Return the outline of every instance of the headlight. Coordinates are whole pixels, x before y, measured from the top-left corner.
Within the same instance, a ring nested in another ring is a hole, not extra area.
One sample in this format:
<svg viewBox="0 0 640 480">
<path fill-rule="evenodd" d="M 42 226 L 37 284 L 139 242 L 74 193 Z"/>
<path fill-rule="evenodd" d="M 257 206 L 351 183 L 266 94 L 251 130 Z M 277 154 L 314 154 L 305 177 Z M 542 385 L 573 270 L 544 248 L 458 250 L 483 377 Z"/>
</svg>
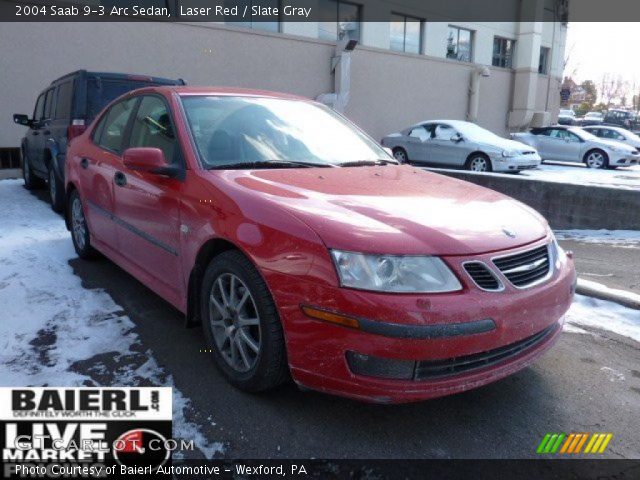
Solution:
<svg viewBox="0 0 640 480">
<path fill-rule="evenodd" d="M 515 157 L 519 154 L 518 153 L 517 151 L 509 150 L 504 150 L 506 151 L 502 151 L 502 156 L 506 158 L 510 158 Z"/>
<path fill-rule="evenodd" d="M 421 293 L 434 292 L 449 292 L 461 290 L 462 286 L 452 272 L 440 258 L 429 256 L 408 256 L 372 255 L 332 250 L 331 254 L 337 269 L 342 286 L 371 291 Z"/>
<path fill-rule="evenodd" d="M 556 270 L 560 267 L 561 263 L 566 262 L 566 253 L 558 243 L 556 238 L 553 233 L 551 234 L 552 240 L 550 246 L 550 254 L 552 263 Z"/>
</svg>

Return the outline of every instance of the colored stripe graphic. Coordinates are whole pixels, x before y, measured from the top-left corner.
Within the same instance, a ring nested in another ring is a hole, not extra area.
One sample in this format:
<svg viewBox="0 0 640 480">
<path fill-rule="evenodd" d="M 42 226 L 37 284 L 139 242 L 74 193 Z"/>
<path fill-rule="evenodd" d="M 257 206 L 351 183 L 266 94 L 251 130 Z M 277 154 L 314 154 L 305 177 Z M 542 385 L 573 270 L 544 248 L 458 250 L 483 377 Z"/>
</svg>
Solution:
<svg viewBox="0 0 640 480">
<path fill-rule="evenodd" d="M 568 434 L 560 433 L 546 433 L 536 450 L 537 454 L 577 454 L 584 453 L 599 454 L 604 453 L 613 436 L 613 433 L 572 433 Z M 585 443 L 587 447 L 583 450 Z"/>
</svg>

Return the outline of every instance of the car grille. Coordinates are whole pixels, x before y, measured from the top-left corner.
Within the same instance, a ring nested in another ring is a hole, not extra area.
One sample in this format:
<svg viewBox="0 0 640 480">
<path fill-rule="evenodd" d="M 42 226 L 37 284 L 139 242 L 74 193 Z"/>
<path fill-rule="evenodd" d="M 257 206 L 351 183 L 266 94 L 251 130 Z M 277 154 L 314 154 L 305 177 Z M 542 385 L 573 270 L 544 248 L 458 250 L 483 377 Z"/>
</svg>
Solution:
<svg viewBox="0 0 640 480">
<path fill-rule="evenodd" d="M 559 328 L 558 324 L 554 324 L 538 333 L 517 342 L 495 349 L 480 353 L 443 360 L 431 361 L 421 361 L 417 362 L 414 377 L 417 380 L 422 380 L 455 375 L 498 364 L 518 354 L 529 350 L 541 342 Z"/>
<path fill-rule="evenodd" d="M 545 278 L 550 273 L 550 266 L 548 245 L 544 245 L 527 251 L 516 254 L 493 259 L 493 263 L 510 282 L 516 287 L 523 288 L 532 285 Z"/>
<path fill-rule="evenodd" d="M 494 291 L 502 290 L 502 285 L 486 265 L 481 262 L 468 262 L 463 265 L 463 267 L 477 286 L 483 290 Z"/>
</svg>

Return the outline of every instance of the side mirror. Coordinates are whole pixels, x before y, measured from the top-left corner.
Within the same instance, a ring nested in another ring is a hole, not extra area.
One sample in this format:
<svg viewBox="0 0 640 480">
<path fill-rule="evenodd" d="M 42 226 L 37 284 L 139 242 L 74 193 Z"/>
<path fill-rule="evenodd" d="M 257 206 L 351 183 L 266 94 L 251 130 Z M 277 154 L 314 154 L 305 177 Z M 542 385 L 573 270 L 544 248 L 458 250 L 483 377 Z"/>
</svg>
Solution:
<svg viewBox="0 0 640 480">
<path fill-rule="evenodd" d="M 31 127 L 33 123 L 26 114 L 14 114 L 13 117 L 14 123 L 25 126 Z"/>
<path fill-rule="evenodd" d="M 144 172 L 173 178 L 179 176 L 182 171 L 179 167 L 168 165 L 162 151 L 158 148 L 140 147 L 126 149 L 123 154 L 123 162 L 126 167 L 132 170 Z"/>
<path fill-rule="evenodd" d="M 451 135 L 450 141 L 455 142 L 453 143 L 458 143 L 462 141 L 463 141 L 463 137 L 458 133 L 457 133 L 452 136 Z"/>
</svg>

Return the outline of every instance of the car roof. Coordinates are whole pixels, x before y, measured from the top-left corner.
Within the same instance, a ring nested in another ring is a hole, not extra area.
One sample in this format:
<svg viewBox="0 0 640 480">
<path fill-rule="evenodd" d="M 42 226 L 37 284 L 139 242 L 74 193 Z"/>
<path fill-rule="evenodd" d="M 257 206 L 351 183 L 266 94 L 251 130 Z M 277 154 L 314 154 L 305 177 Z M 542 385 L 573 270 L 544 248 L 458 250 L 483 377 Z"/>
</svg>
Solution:
<svg viewBox="0 0 640 480">
<path fill-rule="evenodd" d="M 417 123 L 409 127 L 410 128 L 418 127 L 423 125 L 425 124 L 442 123 L 450 125 L 455 128 L 456 126 L 463 125 L 471 123 L 472 122 L 468 122 L 459 120 L 436 119 L 435 119 L 433 120 L 425 120 Z"/>
<path fill-rule="evenodd" d="M 157 77 L 149 75 L 129 73 L 109 72 L 101 72 L 82 70 L 77 70 L 57 78 L 51 82 L 50 86 L 67 79 L 75 76 L 98 77 L 105 79 L 120 79 L 151 82 L 167 84 L 185 84 L 184 80 L 180 79 L 172 79 L 161 77 Z"/>
<path fill-rule="evenodd" d="M 180 96 L 235 96 L 284 99 L 311 101 L 308 98 L 291 94 L 263 90 L 225 87 L 183 86 L 172 85 L 168 86 L 155 86 L 142 88 L 134 91 L 139 93 L 143 91 L 152 91 L 166 93 L 172 92 Z"/>
</svg>

